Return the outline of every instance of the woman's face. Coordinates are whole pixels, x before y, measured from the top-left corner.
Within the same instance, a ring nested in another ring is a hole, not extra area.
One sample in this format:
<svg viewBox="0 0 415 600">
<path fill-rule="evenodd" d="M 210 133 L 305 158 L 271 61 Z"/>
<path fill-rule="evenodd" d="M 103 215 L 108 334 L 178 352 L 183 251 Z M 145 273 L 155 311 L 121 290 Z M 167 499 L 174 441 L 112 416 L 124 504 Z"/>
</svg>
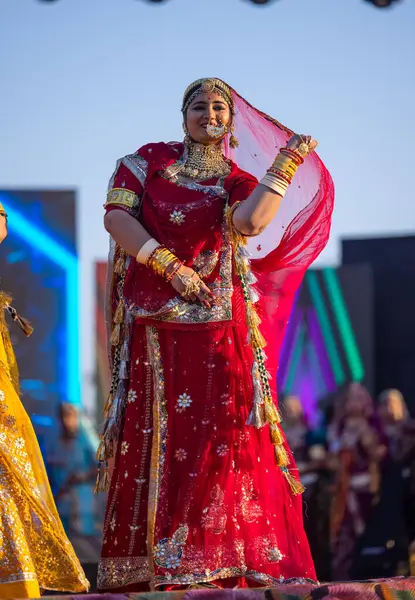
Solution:
<svg viewBox="0 0 415 600">
<path fill-rule="evenodd" d="M 185 120 L 189 136 L 196 142 L 206 145 L 216 144 L 218 140 L 211 137 L 207 134 L 207 124 L 215 126 L 223 125 L 228 127 L 231 123 L 231 112 L 228 105 L 222 96 L 214 92 L 210 93 L 202 93 L 195 97 L 189 106 L 186 113 Z"/>
<path fill-rule="evenodd" d="M 286 420 L 291 422 L 295 422 L 299 420 L 303 417 L 303 411 L 302 406 L 300 400 L 294 396 L 290 396 L 285 399 L 284 404 L 285 416 Z"/>
<path fill-rule="evenodd" d="M 365 416 L 368 410 L 367 403 L 367 398 L 365 390 L 358 384 L 352 383 L 349 388 L 346 396 L 345 407 L 345 414 L 350 417 L 358 417 Z"/>
<path fill-rule="evenodd" d="M 402 421 L 405 419 L 405 407 L 401 397 L 396 392 L 390 392 L 386 401 L 381 405 L 380 410 L 381 415 L 384 420 L 394 423 Z"/>
<path fill-rule="evenodd" d="M 6 214 L 4 210 L 0 208 L 0 243 L 6 238 L 8 234 L 7 221 Z"/>
</svg>

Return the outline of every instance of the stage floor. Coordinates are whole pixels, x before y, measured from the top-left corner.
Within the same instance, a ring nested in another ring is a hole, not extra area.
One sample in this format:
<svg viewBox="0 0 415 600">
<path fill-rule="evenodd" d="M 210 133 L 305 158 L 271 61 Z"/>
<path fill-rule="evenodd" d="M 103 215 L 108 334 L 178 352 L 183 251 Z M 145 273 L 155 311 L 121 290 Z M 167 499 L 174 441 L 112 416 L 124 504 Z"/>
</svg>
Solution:
<svg viewBox="0 0 415 600">
<path fill-rule="evenodd" d="M 196 589 L 183 591 L 125 594 L 102 594 L 76 595 L 77 600 L 198 600 L 331 600 L 352 600 L 356 599 L 367 600 L 404 600 L 415 599 L 415 577 L 409 578 L 399 578 L 358 582 L 333 583 L 317 585 L 303 584 L 292 584 L 286 585 L 282 584 L 273 588 L 237 589 Z M 61 600 L 73 598 L 74 596 L 48 596 L 48 600 L 54 598 Z"/>
</svg>

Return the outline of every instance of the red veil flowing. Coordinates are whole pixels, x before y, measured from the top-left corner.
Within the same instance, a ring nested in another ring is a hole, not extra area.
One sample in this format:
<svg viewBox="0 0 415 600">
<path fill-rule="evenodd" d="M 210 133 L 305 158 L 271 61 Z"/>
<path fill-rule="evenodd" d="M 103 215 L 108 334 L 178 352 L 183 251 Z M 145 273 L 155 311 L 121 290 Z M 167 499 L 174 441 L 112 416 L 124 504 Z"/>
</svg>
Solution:
<svg viewBox="0 0 415 600">
<path fill-rule="evenodd" d="M 268 368 L 272 375 L 276 375 L 279 352 L 295 294 L 307 269 L 316 259 L 328 242 L 334 205 L 334 185 L 330 173 L 314 151 L 306 159 L 297 172 L 274 219 L 261 235 L 248 240 L 247 248 L 251 256 L 251 268 L 258 281 L 256 285 L 260 297 L 259 302 L 262 321 L 261 331 L 267 342 Z M 237 163 L 239 167 L 260 179 L 266 172 L 280 149 L 286 145 L 293 132 L 271 117 L 255 108 L 231 88 L 234 105 L 234 134 L 240 145 L 235 149 L 231 149 L 227 138 L 224 145 L 224 154 Z"/>
</svg>

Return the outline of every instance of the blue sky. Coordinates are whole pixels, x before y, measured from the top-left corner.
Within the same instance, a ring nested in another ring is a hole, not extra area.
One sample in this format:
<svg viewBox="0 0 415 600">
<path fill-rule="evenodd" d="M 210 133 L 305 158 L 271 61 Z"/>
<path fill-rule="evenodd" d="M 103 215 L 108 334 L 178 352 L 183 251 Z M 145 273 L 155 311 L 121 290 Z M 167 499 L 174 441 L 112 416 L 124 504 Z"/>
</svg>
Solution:
<svg viewBox="0 0 415 600">
<path fill-rule="evenodd" d="M 263 8 L 242 0 L 172 0 L 157 6 L 138 0 L 60 0 L 52 5 L 34 0 L 0 0 L 0 188 L 35 187 L 78 189 L 79 248 L 82 260 L 82 307 L 84 331 L 83 372 L 87 404 L 91 403 L 93 391 L 88 381 L 93 372 L 93 261 L 106 257 L 107 237 L 102 225 L 102 210 L 107 184 L 117 158 L 132 151 L 146 142 L 181 138 L 180 100 L 185 86 L 195 78 L 212 75 L 224 78 L 252 103 L 299 132 L 312 134 L 320 141 L 319 152 L 334 176 L 337 200 L 331 241 L 321 260 L 332 265 L 338 260 L 339 238 L 345 236 L 413 232 L 415 224 L 413 184 L 415 66 L 415 1 L 403 0 L 390 10 L 378 10 L 362 0 L 278 0 Z"/>
</svg>

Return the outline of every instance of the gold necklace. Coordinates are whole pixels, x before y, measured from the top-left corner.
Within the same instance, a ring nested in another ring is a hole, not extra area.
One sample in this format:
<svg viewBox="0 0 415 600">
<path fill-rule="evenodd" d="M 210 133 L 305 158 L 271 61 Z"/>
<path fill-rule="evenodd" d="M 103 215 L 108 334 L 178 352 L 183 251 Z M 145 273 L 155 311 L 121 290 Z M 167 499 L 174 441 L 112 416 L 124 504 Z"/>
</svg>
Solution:
<svg viewBox="0 0 415 600">
<path fill-rule="evenodd" d="M 223 155 L 222 151 L 221 144 L 214 144 L 206 146 L 187 139 L 185 141 L 185 150 L 183 156 L 173 165 L 166 170 L 170 173 L 165 173 L 169 177 L 179 175 L 188 179 L 202 181 L 206 181 L 216 177 L 221 177 L 229 175 L 231 171 L 231 167 Z"/>
</svg>

